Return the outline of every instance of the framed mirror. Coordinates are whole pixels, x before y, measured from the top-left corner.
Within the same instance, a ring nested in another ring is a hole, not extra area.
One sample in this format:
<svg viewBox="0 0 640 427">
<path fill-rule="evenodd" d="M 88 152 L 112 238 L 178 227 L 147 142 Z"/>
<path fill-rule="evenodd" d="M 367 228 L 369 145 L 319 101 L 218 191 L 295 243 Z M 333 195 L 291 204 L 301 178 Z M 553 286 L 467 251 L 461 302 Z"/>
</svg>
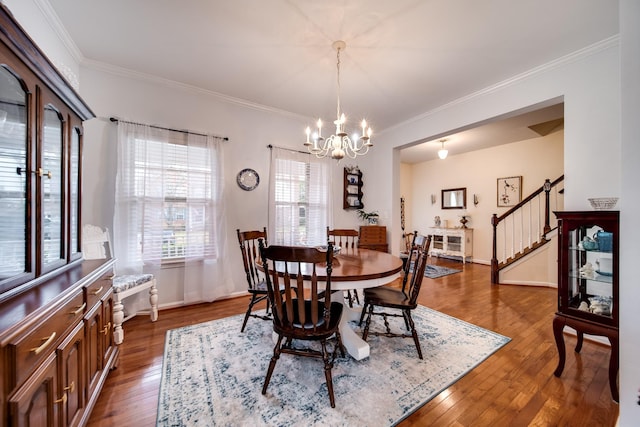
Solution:
<svg viewBox="0 0 640 427">
<path fill-rule="evenodd" d="M 466 209 L 466 188 L 457 188 L 455 189 L 451 189 L 441 190 L 442 209 Z"/>
</svg>

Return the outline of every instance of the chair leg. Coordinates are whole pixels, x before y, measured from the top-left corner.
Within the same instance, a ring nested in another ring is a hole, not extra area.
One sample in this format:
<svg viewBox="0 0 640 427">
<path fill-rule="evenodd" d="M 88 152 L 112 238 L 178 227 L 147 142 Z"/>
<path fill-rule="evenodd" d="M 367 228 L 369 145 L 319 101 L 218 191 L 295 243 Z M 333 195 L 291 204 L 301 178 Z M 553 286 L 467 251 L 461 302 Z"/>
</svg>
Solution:
<svg viewBox="0 0 640 427">
<path fill-rule="evenodd" d="M 417 332 L 415 328 L 415 325 L 412 319 L 410 310 L 408 309 L 404 311 L 405 315 L 405 316 L 408 320 L 411 328 L 411 331 L 416 348 L 420 359 L 421 359 L 422 361 L 423 357 L 419 340 Z"/>
<path fill-rule="evenodd" d="M 151 307 L 151 312 L 150 317 L 152 322 L 153 322 L 157 321 L 158 317 L 158 293 L 154 280 L 154 283 L 149 290 L 149 299 Z"/>
<path fill-rule="evenodd" d="M 332 408 L 335 408 L 335 400 L 333 388 L 332 377 L 332 366 L 333 362 L 330 361 L 326 346 L 326 340 L 322 340 L 321 344 L 322 350 L 322 358 L 324 362 L 324 368 L 326 381 L 330 402 Z"/>
<path fill-rule="evenodd" d="M 358 325 L 359 326 L 361 326 L 365 316 L 367 309 L 367 305 L 366 299 L 364 305 L 362 308 L 360 319 Z"/>
<path fill-rule="evenodd" d="M 252 308 L 255 303 L 256 298 L 256 294 L 252 294 L 251 297 L 247 311 L 245 315 L 241 329 L 241 332 L 244 332 L 248 319 L 251 314 Z"/>
<path fill-rule="evenodd" d="M 355 301 L 359 306 L 360 302 L 357 290 L 355 288 L 353 291 Z"/>
<path fill-rule="evenodd" d="M 274 348 L 274 353 L 271 359 L 263 386 L 262 390 L 262 394 L 265 395 L 270 381 L 271 377 L 276 365 L 278 358 L 279 360 L 281 350 L 280 348 L 283 336 L 279 334 L 277 342 Z"/>
<path fill-rule="evenodd" d="M 369 310 L 365 325 L 363 332 L 363 336 L 362 337 L 364 341 L 366 341 L 368 334 L 372 316 L 374 308 L 373 304 L 369 304 Z"/>
<path fill-rule="evenodd" d="M 352 308 L 353 306 L 353 298 L 350 290 L 347 290 L 347 299 L 349 307 Z"/>
</svg>

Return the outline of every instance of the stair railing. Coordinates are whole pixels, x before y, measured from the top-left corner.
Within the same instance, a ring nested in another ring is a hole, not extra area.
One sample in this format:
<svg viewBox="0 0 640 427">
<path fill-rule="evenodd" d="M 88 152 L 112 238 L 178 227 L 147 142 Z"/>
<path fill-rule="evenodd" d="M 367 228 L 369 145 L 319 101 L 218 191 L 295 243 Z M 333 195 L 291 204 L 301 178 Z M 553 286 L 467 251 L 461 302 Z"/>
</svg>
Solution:
<svg viewBox="0 0 640 427">
<path fill-rule="evenodd" d="M 551 212 L 562 208 L 564 204 L 563 196 L 564 186 L 563 188 L 564 174 L 552 182 L 547 178 L 543 185 L 534 191 L 519 203 L 500 216 L 493 214 L 491 222 L 493 227 L 493 247 L 491 265 L 491 280 L 493 284 L 499 283 L 499 273 L 502 269 L 543 245 L 548 241 L 546 235 L 557 226 L 556 218 L 551 216 Z"/>
</svg>

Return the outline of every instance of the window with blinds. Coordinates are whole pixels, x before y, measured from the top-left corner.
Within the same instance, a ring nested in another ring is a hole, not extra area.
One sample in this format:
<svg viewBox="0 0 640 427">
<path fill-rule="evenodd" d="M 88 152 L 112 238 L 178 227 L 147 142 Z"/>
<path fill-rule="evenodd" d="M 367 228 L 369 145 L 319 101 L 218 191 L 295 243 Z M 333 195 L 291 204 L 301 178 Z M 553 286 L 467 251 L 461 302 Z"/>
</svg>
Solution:
<svg viewBox="0 0 640 427">
<path fill-rule="evenodd" d="M 315 162 L 313 158 L 308 157 L 308 161 L 280 158 L 275 160 L 274 200 L 275 206 L 275 224 L 274 243 L 290 245 L 311 246 L 326 244 L 326 231 L 329 205 L 328 200 L 330 192 L 327 176 L 329 172 L 325 162 Z"/>
<path fill-rule="evenodd" d="M 194 142 L 187 133 L 170 131 L 164 131 L 149 139 L 134 138 L 131 153 L 133 157 L 132 197 L 129 203 L 129 215 L 138 219 L 135 223 L 139 224 L 137 239 L 129 239 L 129 254 L 138 254 L 144 262 L 180 262 L 187 258 L 216 257 L 216 251 L 213 221 L 216 198 L 214 180 L 219 179 L 217 167 L 218 163 L 216 150 L 208 146 L 205 136 Z"/>
</svg>

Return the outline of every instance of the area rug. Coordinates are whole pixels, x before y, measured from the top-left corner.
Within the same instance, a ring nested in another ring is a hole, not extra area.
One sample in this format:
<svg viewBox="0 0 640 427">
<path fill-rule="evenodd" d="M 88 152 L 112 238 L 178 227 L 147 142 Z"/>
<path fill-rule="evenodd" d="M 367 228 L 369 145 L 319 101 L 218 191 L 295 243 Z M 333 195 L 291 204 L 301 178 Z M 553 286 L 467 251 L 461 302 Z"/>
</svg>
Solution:
<svg viewBox="0 0 640 427">
<path fill-rule="evenodd" d="M 441 266 L 427 264 L 425 271 L 425 276 L 432 279 L 441 277 L 452 274 L 461 272 L 462 270 Z"/>
<path fill-rule="evenodd" d="M 164 426 L 393 426 L 455 382 L 507 343 L 509 338 L 419 305 L 413 315 L 420 337 L 424 360 L 418 358 L 413 340 L 370 336 L 368 340 L 371 346 L 370 357 L 358 362 L 349 356 L 336 359 L 333 374 L 336 408 L 330 407 L 321 360 L 283 354 L 277 364 L 266 395 L 260 393 L 273 348 L 271 322 L 254 320 L 249 323 L 244 333 L 240 333 L 241 315 L 167 331 L 156 425 Z M 393 328 L 403 328 L 402 319 L 389 319 Z M 379 319 L 371 324 L 371 329 L 384 327 Z"/>
</svg>

